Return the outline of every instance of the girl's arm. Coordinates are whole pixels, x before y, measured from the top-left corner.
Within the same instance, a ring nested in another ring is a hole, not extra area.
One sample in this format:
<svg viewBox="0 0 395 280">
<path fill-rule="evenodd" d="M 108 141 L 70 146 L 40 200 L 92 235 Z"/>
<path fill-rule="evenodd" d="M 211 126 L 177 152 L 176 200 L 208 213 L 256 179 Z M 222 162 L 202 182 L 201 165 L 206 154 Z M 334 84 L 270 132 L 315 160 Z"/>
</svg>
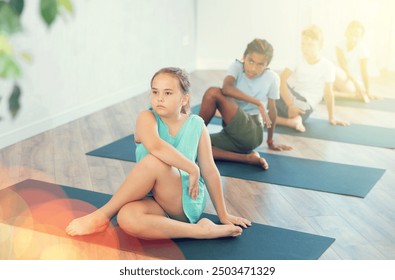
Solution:
<svg viewBox="0 0 395 280">
<path fill-rule="evenodd" d="M 204 125 L 202 132 L 199 142 L 198 153 L 198 160 L 202 176 L 205 180 L 208 191 L 221 223 L 226 224 L 231 224 L 239 225 L 245 228 L 251 225 L 251 222 L 246 219 L 240 217 L 236 217 L 228 214 L 225 204 L 224 198 L 222 190 L 221 181 L 219 172 L 213 160 L 211 144 L 209 134 L 206 127 Z"/>
<path fill-rule="evenodd" d="M 256 105 L 258 107 L 261 114 L 264 122 L 269 129 L 271 125 L 271 121 L 267 113 L 265 108 L 265 104 L 260 100 L 246 94 L 235 86 L 236 79 L 233 76 L 229 75 L 225 77 L 223 84 L 222 91 L 225 96 L 227 96 L 243 101 Z"/>
<path fill-rule="evenodd" d="M 135 138 L 136 142 L 141 142 L 148 151 L 151 154 L 167 164 L 175 167 L 188 173 L 190 178 L 189 192 L 193 199 L 198 195 L 198 181 L 200 174 L 200 169 L 195 163 L 187 158 L 176 149 L 165 141 L 161 139 L 158 133 L 157 121 L 154 115 L 151 111 L 147 110 L 140 113 L 137 119 Z"/>
</svg>

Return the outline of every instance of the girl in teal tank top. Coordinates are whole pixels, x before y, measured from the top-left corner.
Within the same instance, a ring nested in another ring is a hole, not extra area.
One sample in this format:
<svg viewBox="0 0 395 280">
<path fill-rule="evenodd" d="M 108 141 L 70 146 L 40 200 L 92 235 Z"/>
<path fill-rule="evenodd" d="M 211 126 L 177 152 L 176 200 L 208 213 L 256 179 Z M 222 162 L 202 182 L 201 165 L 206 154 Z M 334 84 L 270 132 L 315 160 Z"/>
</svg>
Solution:
<svg viewBox="0 0 395 280">
<path fill-rule="evenodd" d="M 160 138 L 167 142 L 183 154 L 187 158 L 197 164 L 197 154 L 199 141 L 204 124 L 203 120 L 198 115 L 190 115 L 179 130 L 175 137 L 169 134 L 168 126 L 163 122 L 157 113 L 153 110 L 158 126 L 158 131 Z M 189 175 L 185 171 L 178 169 L 180 173 L 182 182 L 182 203 L 184 212 L 188 219 L 192 223 L 196 223 L 205 208 L 206 202 L 206 197 L 205 190 L 206 186 L 204 180 L 200 175 L 199 180 L 199 191 L 200 195 L 194 200 L 188 195 L 189 179 Z M 149 153 L 142 143 L 138 143 L 136 149 L 136 161 L 138 162 Z"/>
<path fill-rule="evenodd" d="M 163 68 L 152 77 L 150 98 L 152 109 L 141 112 L 137 119 L 135 135 L 137 163 L 133 168 L 123 183 L 112 197 L 104 206 L 89 214 L 73 220 L 66 228 L 66 232 L 73 236 L 90 234 L 106 230 L 111 218 L 117 214 L 117 221 L 119 225 L 126 233 L 143 239 L 190 238 L 206 239 L 240 235 L 243 228 L 252 225 L 250 221 L 244 218 L 231 215 L 227 212 L 222 191 L 220 176 L 213 159 L 209 134 L 201 118 L 195 115 L 189 115 L 189 91 L 190 85 L 187 74 L 179 68 Z M 205 218 L 200 218 L 206 204 L 206 189 L 217 212 L 221 225 L 216 224 Z"/>
</svg>

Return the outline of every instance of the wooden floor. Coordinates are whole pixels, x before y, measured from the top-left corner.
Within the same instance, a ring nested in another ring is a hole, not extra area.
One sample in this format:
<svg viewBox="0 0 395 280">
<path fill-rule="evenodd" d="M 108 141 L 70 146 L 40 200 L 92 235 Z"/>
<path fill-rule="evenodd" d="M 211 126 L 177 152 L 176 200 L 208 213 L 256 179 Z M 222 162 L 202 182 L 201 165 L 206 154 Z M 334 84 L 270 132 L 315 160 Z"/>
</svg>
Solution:
<svg viewBox="0 0 395 280">
<path fill-rule="evenodd" d="M 223 188 L 229 212 L 246 217 L 255 222 L 337 238 L 335 243 L 322 255 L 321 259 L 395 259 L 395 150 L 370 147 L 275 134 L 275 142 L 293 145 L 294 150 L 282 154 L 291 156 L 387 169 L 384 176 L 364 199 L 321 192 L 300 189 L 223 177 Z M 26 179 L 36 179 L 110 194 L 114 193 L 134 164 L 115 160 L 86 156 L 85 153 L 134 132 L 136 117 L 139 111 L 147 107 L 148 103 L 147 92 L 131 99 L 0 150 L 0 189 Z M 68 240 L 0 224 L 0 259 L 46 259 L 50 258 L 65 259 L 143 259 L 148 257 L 126 252 Z M 352 108 L 338 107 L 336 112 L 339 118 L 347 119 L 353 123 L 360 123 L 395 128 L 395 113 L 364 110 Z M 224 71 L 198 71 L 191 74 L 193 92 L 192 105 L 199 103 L 204 92 L 209 86 L 220 85 L 225 73 Z M 395 83 L 389 77 L 375 79 L 372 83 L 372 93 L 395 98 Z M 320 107 L 314 113 L 313 117 L 326 118 L 325 106 Z M 214 213 L 210 201 L 205 212 Z M 265 152 L 271 153 L 264 144 L 259 148 Z"/>
</svg>

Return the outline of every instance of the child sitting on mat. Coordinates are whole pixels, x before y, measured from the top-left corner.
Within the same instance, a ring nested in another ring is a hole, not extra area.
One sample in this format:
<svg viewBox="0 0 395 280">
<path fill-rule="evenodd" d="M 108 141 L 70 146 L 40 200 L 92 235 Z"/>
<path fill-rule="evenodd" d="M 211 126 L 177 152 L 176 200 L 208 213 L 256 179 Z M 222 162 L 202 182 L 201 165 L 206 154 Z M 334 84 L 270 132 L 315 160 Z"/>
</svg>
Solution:
<svg viewBox="0 0 395 280">
<path fill-rule="evenodd" d="M 336 56 L 339 67 L 337 68 L 336 79 L 334 85 L 336 92 L 336 97 L 356 99 L 363 101 L 366 103 L 372 99 L 376 99 L 377 97 L 370 95 L 369 88 L 368 61 L 368 52 L 366 46 L 362 40 L 364 35 L 365 29 L 363 25 L 358 21 L 351 21 L 347 27 L 345 33 L 345 40 L 336 47 Z"/>
<path fill-rule="evenodd" d="M 204 94 L 199 114 L 207 125 L 218 110 L 222 117 L 223 128 L 221 132 L 209 135 L 213 146 L 212 150 L 214 158 L 222 160 L 235 161 L 251 164 L 261 165 L 263 169 L 268 169 L 269 165 L 254 149 L 263 143 L 264 122 L 268 127 L 267 144 L 271 150 L 290 150 L 291 147 L 284 145 L 276 145 L 272 142 L 277 113 L 274 101 L 279 98 L 279 76 L 267 67 L 273 56 L 273 47 L 267 40 L 255 39 L 247 45 L 242 61 L 237 60 L 229 67 L 227 75 L 224 79 L 222 88 L 216 87 L 210 87 Z M 269 116 L 266 111 L 267 106 L 269 110 Z"/>
<path fill-rule="evenodd" d="M 135 135 L 137 163 L 118 190 L 105 205 L 92 213 L 74 220 L 67 226 L 66 231 L 71 236 L 92 234 L 106 229 L 112 216 L 118 213 L 117 220 L 120 227 L 127 233 L 138 238 L 149 239 L 186 238 L 206 239 L 240 235 L 243 229 L 252 224 L 246 219 L 231 215 L 227 212 L 222 191 L 220 176 L 212 157 L 210 138 L 203 121 L 198 115 L 189 115 L 189 91 L 190 85 L 187 74 L 183 70 L 176 68 L 165 68 L 158 71 L 152 78 L 150 98 L 152 109 L 141 112 L 138 116 Z M 199 219 L 205 207 L 206 199 L 205 189 L 206 187 L 222 225 L 218 225 L 205 218 Z"/>
<path fill-rule="evenodd" d="M 304 132 L 305 128 L 303 123 L 309 116 L 313 110 L 321 101 L 323 96 L 326 103 L 329 121 L 333 125 L 348 125 L 348 122 L 335 119 L 334 114 L 334 105 L 333 83 L 335 79 L 335 67 L 329 60 L 321 56 L 320 51 L 323 45 L 323 35 L 321 29 L 314 24 L 302 31 L 301 46 L 302 55 L 293 66 L 286 67 L 281 74 L 280 93 L 281 97 L 276 103 L 278 113 L 277 124 L 295 128 L 297 131 Z"/>
</svg>

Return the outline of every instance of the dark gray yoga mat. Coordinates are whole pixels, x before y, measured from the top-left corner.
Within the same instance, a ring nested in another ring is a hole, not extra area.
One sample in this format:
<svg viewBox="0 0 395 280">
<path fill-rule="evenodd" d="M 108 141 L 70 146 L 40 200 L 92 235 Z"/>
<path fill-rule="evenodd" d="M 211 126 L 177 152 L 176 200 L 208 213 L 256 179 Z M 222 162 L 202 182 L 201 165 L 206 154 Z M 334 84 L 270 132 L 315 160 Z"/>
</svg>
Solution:
<svg viewBox="0 0 395 280">
<path fill-rule="evenodd" d="M 381 169 L 313 160 L 299 158 L 272 154 L 262 154 L 268 162 L 270 166 L 269 170 L 263 170 L 262 167 L 233 162 L 215 161 L 221 176 L 225 176 L 274 184 L 320 191 L 360 197 L 365 197 L 383 175 L 386 170 Z M 136 162 L 134 136 L 130 135 L 116 141 L 87 153 L 88 155 Z"/>
<path fill-rule="evenodd" d="M 290 128 L 281 126 L 277 126 L 274 133 L 285 134 L 295 136 L 318 139 L 339 142 L 369 146 L 394 149 L 395 147 L 395 129 L 357 124 L 352 124 L 349 126 L 338 126 L 330 125 L 327 120 L 308 118 L 304 124 L 306 128 L 306 131 L 302 133 Z"/>
<path fill-rule="evenodd" d="M 391 98 L 385 98 L 374 100 L 372 100 L 368 103 L 362 102 L 362 101 L 346 99 L 337 98 L 335 102 L 336 106 L 352 107 L 357 108 L 373 110 L 391 112 L 395 112 L 395 99 Z"/>
<path fill-rule="evenodd" d="M 395 149 L 395 129 L 382 127 L 358 124 L 352 124 L 349 126 L 335 126 L 330 124 L 327 120 L 311 118 L 308 118 L 305 123 L 306 131 L 304 132 L 299 132 L 292 128 L 281 126 L 276 126 L 275 133 L 284 134 L 301 137 L 311 138 L 324 140 L 369 146 L 385 148 Z M 210 123 L 214 125 L 221 125 L 222 119 L 215 116 Z M 192 113 L 198 113 L 200 105 L 192 107 Z"/>
<path fill-rule="evenodd" d="M 80 237 L 69 237 L 64 232 L 64 228 L 70 221 L 63 214 L 57 220 L 49 217 L 60 211 L 53 202 L 59 201 L 68 202 L 70 213 L 76 213 L 80 216 L 90 211 L 83 205 L 88 204 L 98 208 L 105 204 L 112 195 L 34 180 L 27 180 L 0 191 L 0 204 L 13 200 L 15 196 L 23 200 L 27 207 L 32 210 L 33 222 L 18 224 L 20 214 L 22 207 L 12 207 L 0 217 L 0 222 L 23 227 L 31 227 L 31 229 L 43 232 L 44 227 L 49 229 L 45 233 L 80 240 L 86 242 L 119 249 L 157 258 L 170 259 L 205 260 L 309 260 L 318 259 L 329 247 L 336 240 L 333 238 L 255 223 L 250 227 L 244 230 L 241 236 L 234 238 L 224 238 L 208 240 L 185 239 L 163 240 L 143 240 L 132 237 L 124 233 L 117 224 L 115 216 L 112 221 L 113 226 L 112 234 L 101 233 Z M 204 216 L 216 222 L 216 216 L 204 213 Z M 33 209 L 41 209 L 37 214 Z M 116 239 L 114 243 L 110 239 Z"/>
</svg>

